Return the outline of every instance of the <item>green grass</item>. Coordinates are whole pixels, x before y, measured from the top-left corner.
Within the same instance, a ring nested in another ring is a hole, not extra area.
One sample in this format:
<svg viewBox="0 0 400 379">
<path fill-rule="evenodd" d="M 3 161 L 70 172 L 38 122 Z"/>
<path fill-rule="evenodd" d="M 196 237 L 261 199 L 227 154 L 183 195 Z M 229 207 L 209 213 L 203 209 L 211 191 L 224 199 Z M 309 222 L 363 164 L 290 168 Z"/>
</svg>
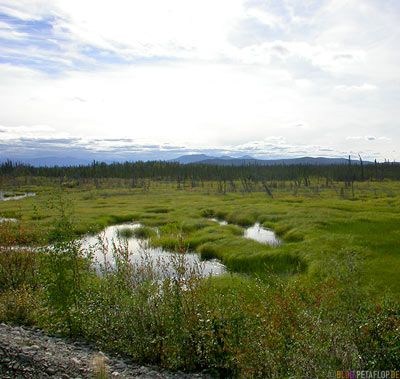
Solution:
<svg viewBox="0 0 400 379">
<path fill-rule="evenodd" d="M 94 342 L 98 348 L 128 355 L 138 364 L 153 364 L 173 370 L 204 371 L 217 377 L 244 378 L 326 378 L 330 372 L 344 368 L 366 370 L 388 370 L 396 368 L 400 352 L 398 328 L 400 324 L 400 311 L 396 303 L 381 299 L 379 306 L 371 302 L 367 292 L 360 287 L 358 255 L 353 253 L 344 264 L 332 260 L 328 282 L 309 283 L 300 276 L 292 277 L 270 274 L 267 280 L 255 279 L 247 275 L 229 274 L 218 277 L 203 278 L 194 266 L 188 265 L 184 254 L 174 255 L 176 276 L 163 276 L 171 269 L 162 260 L 154 265 L 145 254 L 143 267 L 131 264 L 127 252 L 115 246 L 114 255 L 118 263 L 114 268 L 109 265 L 102 266 L 102 276 L 98 276 L 91 270 L 85 256 L 77 250 L 74 242 L 58 242 L 44 253 L 15 252 L 6 248 L 0 249 L 0 321 L 18 325 L 36 325 L 74 337 L 84 338 Z"/>
<path fill-rule="evenodd" d="M 148 239 L 155 235 L 156 234 L 155 230 L 149 227 L 142 226 L 132 230 L 133 234 L 136 238 L 143 239 Z"/>
<path fill-rule="evenodd" d="M 135 234 L 133 229 L 129 228 L 126 227 L 126 228 L 119 229 L 117 232 L 118 237 L 124 238 L 127 239 L 132 238 Z"/>
<path fill-rule="evenodd" d="M 274 199 L 261 192 L 217 194 L 210 190 L 211 182 L 203 187 L 178 189 L 169 183 L 159 183 L 148 190 L 125 187 L 117 180 L 103 181 L 100 187 L 67 185 L 60 194 L 54 193 L 55 187 L 42 178 L 44 186 L 29 190 L 38 193 L 36 197 L 13 202 L 0 203 L 0 217 L 20 218 L 18 223 L 3 223 L 0 228 L 0 321 L 21 325 L 36 325 L 93 341 L 100 348 L 127 354 L 140 364 L 154 364 L 174 370 L 203 370 L 220 377 L 258 378 L 297 377 L 324 378 L 334 370 L 346 368 L 383 370 L 396 368 L 400 359 L 399 341 L 400 312 L 398 303 L 400 292 L 398 241 L 400 236 L 400 182 L 356 183 L 354 197 L 348 188 L 341 194 L 342 182 L 328 188 L 295 188 L 288 183 L 273 189 Z M 173 251 L 196 250 L 203 259 L 219 258 L 231 271 L 219 277 L 204 278 L 184 264 L 185 254 L 174 254 L 177 277 L 160 277 L 170 269 L 165 267 L 159 272 L 150 260 L 143 266 L 131 264 L 128 252 L 115 244 L 114 253 L 118 263 L 115 267 L 103 266 L 103 276 L 97 276 L 89 267 L 89 262 L 77 245 L 62 237 L 98 231 L 108 225 L 133 221 L 142 223 L 140 229 L 121 228 L 121 235 L 150 239 L 151 244 Z M 274 230 L 285 243 L 274 248 L 243 237 L 244 228 L 256 222 Z M 46 245 L 46 236 L 54 239 L 54 244 L 44 252 L 29 249 L 13 250 L 11 246 Z M 13 190 L 27 191 L 25 186 L 15 187 L 14 183 L 23 179 L 13 178 Z M 231 223 L 223 226 L 211 220 L 211 216 Z"/>
<path fill-rule="evenodd" d="M 22 196 L 26 194 L 23 192 L 14 192 L 12 193 L 4 193 L 3 196 L 5 198 L 10 198 L 20 196 Z"/>
<path fill-rule="evenodd" d="M 171 249 L 181 245 L 207 256 L 219 257 L 230 269 L 241 272 L 256 272 L 272 270 L 280 273 L 296 272 L 299 266 L 304 279 L 314 276 L 320 276 L 328 258 L 335 258 L 340 250 L 358 251 L 364 259 L 364 268 L 366 272 L 366 282 L 373 282 L 377 296 L 389 289 L 400 299 L 400 276 L 396 273 L 400 263 L 397 245 L 399 238 L 400 215 L 398 210 L 400 206 L 400 183 L 387 181 L 355 184 L 355 196 L 339 182 L 328 188 L 320 186 L 317 194 L 311 187 L 295 188 L 288 183 L 273 189 L 274 199 L 261 192 L 248 194 L 234 193 L 221 194 L 210 192 L 211 185 L 206 182 L 204 187 L 187 188 L 179 190 L 173 184 L 161 183 L 147 191 L 141 189 L 119 187 L 110 180 L 97 189 L 90 185 L 77 188 L 64 188 L 62 192 L 73 209 L 75 230 L 77 234 L 99 231 L 109 225 L 134 221 L 139 222 L 145 227 L 158 227 L 160 236 L 150 235 L 153 244 Z M 54 217 L 49 205 L 54 197 L 51 186 L 21 186 L 7 189 L 23 192 L 28 191 L 36 192 L 38 196 L 17 201 L 0 203 L 0 217 L 20 218 L 22 223 L 33 230 L 45 231 L 52 227 Z M 241 238 L 244 228 L 258 221 L 266 227 L 273 229 L 284 242 L 282 246 L 274 248 Z M 227 221 L 231 224 L 223 227 L 208 219 L 212 217 Z M 344 198 L 341 194 L 340 188 L 344 188 Z"/>
</svg>

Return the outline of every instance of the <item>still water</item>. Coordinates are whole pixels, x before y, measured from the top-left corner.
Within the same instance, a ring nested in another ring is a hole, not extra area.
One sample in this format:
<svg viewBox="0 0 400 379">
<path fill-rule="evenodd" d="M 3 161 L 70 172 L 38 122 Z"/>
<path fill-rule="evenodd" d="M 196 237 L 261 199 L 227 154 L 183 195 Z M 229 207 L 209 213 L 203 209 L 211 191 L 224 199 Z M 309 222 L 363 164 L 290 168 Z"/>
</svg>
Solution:
<svg viewBox="0 0 400 379">
<path fill-rule="evenodd" d="M 176 261 L 177 253 L 168 252 L 161 248 L 149 246 L 147 242 L 139 239 L 133 236 L 127 238 L 123 237 L 119 238 L 119 230 L 129 229 L 134 230 L 142 225 L 138 223 L 133 224 L 125 224 L 106 227 L 102 232 L 96 235 L 84 237 L 81 241 L 83 249 L 91 249 L 94 254 L 94 259 L 100 264 L 104 264 L 105 259 L 112 264 L 114 260 L 113 255 L 113 242 L 118 246 L 122 242 L 122 248 L 126 246 L 129 250 L 130 256 L 130 262 L 138 264 L 143 263 L 144 252 L 157 267 L 157 261 L 163 261 L 163 266 L 167 265 L 171 265 L 170 274 L 174 276 L 174 265 Z M 214 260 L 200 261 L 198 254 L 194 253 L 185 253 L 185 260 L 189 266 L 198 266 L 202 276 L 215 275 L 223 274 L 227 271 L 226 267 L 218 260 Z M 99 237 L 104 242 L 105 249 L 102 248 L 99 243 Z"/>
<path fill-rule="evenodd" d="M 15 195 L 14 194 L 13 192 L 4 191 L 0 191 L 0 201 L 18 200 L 23 198 L 36 196 L 36 194 L 34 193 L 27 193 Z"/>
<path fill-rule="evenodd" d="M 271 245 L 272 246 L 279 246 L 282 244 L 282 240 L 281 240 L 277 237 L 273 231 L 263 227 L 258 223 L 256 223 L 251 227 L 245 229 L 244 236 L 246 238 L 252 239 L 258 242 Z"/>
<path fill-rule="evenodd" d="M 265 228 L 258 223 L 255 223 L 254 225 L 245 229 L 243 237 L 254 240 L 261 243 L 270 245 L 274 247 L 280 246 L 282 244 L 282 240 L 278 238 L 272 230 Z M 217 222 L 221 225 L 228 225 L 228 222 L 224 220 L 220 220 L 215 218 L 211 218 L 210 221 Z"/>
</svg>

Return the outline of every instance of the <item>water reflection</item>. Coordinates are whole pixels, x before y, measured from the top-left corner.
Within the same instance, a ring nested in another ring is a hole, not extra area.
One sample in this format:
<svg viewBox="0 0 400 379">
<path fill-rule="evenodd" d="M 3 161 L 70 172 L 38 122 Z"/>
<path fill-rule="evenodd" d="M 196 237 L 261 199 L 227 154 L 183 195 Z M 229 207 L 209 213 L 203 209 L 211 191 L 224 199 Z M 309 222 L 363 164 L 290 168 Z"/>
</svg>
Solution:
<svg viewBox="0 0 400 379">
<path fill-rule="evenodd" d="M 0 223 L 5 222 L 17 222 L 18 220 L 14 218 L 0 218 Z"/>
<path fill-rule="evenodd" d="M 36 196 L 36 194 L 34 193 L 29 193 L 29 192 L 21 194 L 19 193 L 15 194 L 14 192 L 6 191 L 0 191 L 0 201 L 18 200 L 23 198 Z"/>
<path fill-rule="evenodd" d="M 118 239 L 120 231 L 128 229 L 133 231 L 142 225 L 137 223 L 135 224 L 125 224 L 106 227 L 102 232 L 96 235 L 84 237 L 81 241 L 83 249 L 90 249 L 93 251 L 95 260 L 100 264 L 104 264 L 105 260 L 113 265 L 113 244 L 129 249 L 130 257 L 130 262 L 138 264 L 142 264 L 145 255 L 156 267 L 158 261 L 162 261 L 171 267 L 169 271 L 169 275 L 174 275 L 174 265 L 176 265 L 176 260 L 177 254 L 166 251 L 162 248 L 152 247 L 145 241 L 132 237 Z M 209 260 L 201 262 L 197 253 L 185 253 L 185 260 L 189 266 L 199 266 L 202 276 L 215 275 L 223 274 L 227 271 L 225 266 L 219 260 Z M 99 237 L 104 242 L 103 247 L 99 243 Z"/>
<path fill-rule="evenodd" d="M 272 230 L 270 230 L 261 226 L 259 222 L 250 227 L 246 229 L 245 228 L 244 237 L 247 238 L 252 239 L 258 242 L 268 244 L 272 246 L 279 246 L 282 244 L 282 240 L 279 239 Z"/>
<path fill-rule="evenodd" d="M 221 220 L 214 218 L 209 219 L 214 222 L 218 222 L 220 226 L 221 225 L 228 225 L 228 222 L 224 220 Z"/>
</svg>

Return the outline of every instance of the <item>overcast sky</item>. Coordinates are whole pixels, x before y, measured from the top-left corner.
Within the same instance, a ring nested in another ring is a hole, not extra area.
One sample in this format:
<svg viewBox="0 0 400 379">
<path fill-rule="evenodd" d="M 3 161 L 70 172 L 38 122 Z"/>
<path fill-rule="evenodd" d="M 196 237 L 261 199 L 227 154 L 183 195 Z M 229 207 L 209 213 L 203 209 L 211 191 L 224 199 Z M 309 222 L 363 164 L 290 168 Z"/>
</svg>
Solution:
<svg viewBox="0 0 400 379">
<path fill-rule="evenodd" d="M 400 132 L 400 1 L 394 0 L 74 0 L 0 0 L 0 157 L 60 155 L 78 156 L 96 152 L 99 156 L 121 158 L 171 158 L 188 153 L 228 154 L 237 156 L 248 154 L 260 158 L 315 156 L 347 157 L 361 155 L 365 159 L 400 160 L 398 145 Z"/>
</svg>

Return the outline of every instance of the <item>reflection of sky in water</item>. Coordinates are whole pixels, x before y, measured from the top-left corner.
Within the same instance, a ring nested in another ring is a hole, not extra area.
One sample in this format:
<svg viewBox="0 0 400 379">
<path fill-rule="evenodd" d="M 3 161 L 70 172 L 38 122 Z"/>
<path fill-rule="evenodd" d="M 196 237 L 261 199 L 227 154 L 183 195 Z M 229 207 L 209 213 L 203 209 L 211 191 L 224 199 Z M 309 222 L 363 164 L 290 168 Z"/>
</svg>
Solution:
<svg viewBox="0 0 400 379">
<path fill-rule="evenodd" d="M 218 224 L 221 225 L 228 225 L 228 222 L 224 220 L 219 220 L 215 218 L 211 218 L 210 220 L 216 222 L 220 223 Z"/>
<path fill-rule="evenodd" d="M 18 200 L 23 198 L 36 196 L 36 194 L 34 193 L 24 193 L 23 195 L 15 196 L 10 196 L 4 197 L 5 194 L 10 195 L 12 195 L 12 192 L 6 192 L 0 191 L 0 201 Z"/>
<path fill-rule="evenodd" d="M 277 246 L 281 245 L 282 241 L 278 238 L 276 236 L 274 232 L 265 228 L 263 228 L 258 222 L 251 227 L 247 228 L 244 233 L 244 237 L 247 238 L 252 239 L 258 242 L 268 244 L 272 246 Z"/>
<path fill-rule="evenodd" d="M 99 235 L 102 238 L 107 248 L 106 257 L 109 263 L 113 263 L 113 242 L 118 246 L 122 247 L 127 246 L 130 253 L 130 259 L 132 263 L 141 264 L 143 260 L 146 251 L 147 255 L 151 260 L 154 265 L 160 260 L 171 266 L 169 274 L 173 275 L 173 266 L 176 261 L 177 254 L 165 251 L 161 248 L 155 248 L 151 247 L 145 242 L 133 237 L 118 239 L 118 230 L 129 229 L 133 230 L 141 226 L 140 224 L 123 224 L 108 227 L 96 236 L 87 236 L 82 239 L 82 248 L 87 249 L 91 248 L 94 253 L 94 259 L 101 264 L 104 263 L 104 254 L 99 245 Z M 194 253 L 187 253 L 184 260 L 190 265 L 200 265 L 202 275 L 207 276 L 210 274 L 217 275 L 227 272 L 225 266 L 217 260 L 210 260 L 201 262 L 198 255 Z"/>
</svg>

